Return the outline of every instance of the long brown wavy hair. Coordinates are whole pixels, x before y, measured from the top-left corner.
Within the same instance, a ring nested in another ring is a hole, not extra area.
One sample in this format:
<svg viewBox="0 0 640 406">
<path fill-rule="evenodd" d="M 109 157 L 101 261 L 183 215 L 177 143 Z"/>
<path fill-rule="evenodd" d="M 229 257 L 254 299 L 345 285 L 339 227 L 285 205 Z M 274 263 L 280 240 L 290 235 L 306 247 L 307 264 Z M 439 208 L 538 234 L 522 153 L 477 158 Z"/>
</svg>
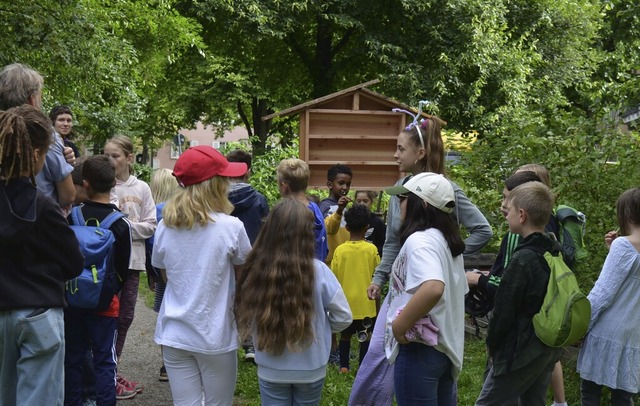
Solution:
<svg viewBox="0 0 640 406">
<path fill-rule="evenodd" d="M 309 346 L 314 338 L 313 324 L 314 310 L 314 253 L 313 214 L 305 205 L 292 198 L 285 198 L 274 206 L 261 229 L 253 248 L 239 274 L 237 283 L 234 310 L 239 331 L 242 341 L 252 336 L 258 350 L 276 355 L 282 354 L 284 350 L 299 351 Z"/>
</svg>

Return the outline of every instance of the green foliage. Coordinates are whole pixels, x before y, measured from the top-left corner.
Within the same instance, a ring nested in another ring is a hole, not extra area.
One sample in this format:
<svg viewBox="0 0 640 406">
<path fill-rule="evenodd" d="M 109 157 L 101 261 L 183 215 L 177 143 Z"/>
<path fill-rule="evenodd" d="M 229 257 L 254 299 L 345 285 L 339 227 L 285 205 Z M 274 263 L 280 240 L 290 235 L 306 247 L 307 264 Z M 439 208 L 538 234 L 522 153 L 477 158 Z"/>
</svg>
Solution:
<svg viewBox="0 0 640 406">
<path fill-rule="evenodd" d="M 145 164 L 142 164 L 134 163 L 133 166 L 135 176 L 139 179 L 147 183 L 148 184 L 150 184 L 152 172 L 153 172 L 153 168 Z"/>
</svg>

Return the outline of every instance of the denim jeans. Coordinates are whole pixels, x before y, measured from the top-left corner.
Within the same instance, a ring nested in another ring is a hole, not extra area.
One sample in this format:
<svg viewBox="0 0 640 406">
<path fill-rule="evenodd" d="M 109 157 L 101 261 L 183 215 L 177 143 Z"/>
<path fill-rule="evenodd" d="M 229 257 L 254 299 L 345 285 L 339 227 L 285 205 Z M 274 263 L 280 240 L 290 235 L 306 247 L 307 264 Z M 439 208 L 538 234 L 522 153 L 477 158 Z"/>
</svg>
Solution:
<svg viewBox="0 0 640 406">
<path fill-rule="evenodd" d="M 62 405 L 64 397 L 64 333 L 63 312 L 62 308 L 44 309 L 27 309 L 0 311 L 0 352 L 1 356 L 0 373 L 0 405 L 26 405 L 41 406 Z M 29 316 L 33 313 L 37 315 Z"/>
<path fill-rule="evenodd" d="M 325 378 L 309 383 L 278 383 L 270 382 L 259 379 L 261 402 L 262 406 L 296 406 L 300 405 L 311 406 L 319 405 Z"/>
<path fill-rule="evenodd" d="M 418 405 L 451 406 L 455 405 L 453 394 L 454 390 L 454 381 L 452 375 L 452 364 L 448 356 L 432 347 L 419 343 L 410 343 L 406 345 L 401 345 L 394 367 L 394 385 L 396 400 L 399 406 L 408 405 Z"/>
<path fill-rule="evenodd" d="M 582 379 L 581 382 L 581 400 L 582 406 L 600 406 L 603 386 L 591 381 Z M 617 406 L 634 406 L 633 397 L 634 394 L 624 391 L 615 389 L 610 389 L 611 393 L 611 404 Z"/>
</svg>

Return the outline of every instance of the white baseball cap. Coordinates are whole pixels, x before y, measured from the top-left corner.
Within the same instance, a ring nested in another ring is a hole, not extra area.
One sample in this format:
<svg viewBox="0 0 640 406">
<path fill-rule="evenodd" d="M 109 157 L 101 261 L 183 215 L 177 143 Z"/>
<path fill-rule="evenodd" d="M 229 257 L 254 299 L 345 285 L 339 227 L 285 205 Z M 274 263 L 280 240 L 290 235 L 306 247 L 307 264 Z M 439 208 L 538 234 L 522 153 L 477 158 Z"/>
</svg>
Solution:
<svg viewBox="0 0 640 406">
<path fill-rule="evenodd" d="M 399 195 L 409 193 L 413 193 L 432 206 L 446 213 L 453 212 L 455 201 L 454 191 L 450 182 L 443 175 L 429 172 L 425 172 L 412 176 L 404 185 L 387 188 L 385 192 L 391 195 Z"/>
</svg>

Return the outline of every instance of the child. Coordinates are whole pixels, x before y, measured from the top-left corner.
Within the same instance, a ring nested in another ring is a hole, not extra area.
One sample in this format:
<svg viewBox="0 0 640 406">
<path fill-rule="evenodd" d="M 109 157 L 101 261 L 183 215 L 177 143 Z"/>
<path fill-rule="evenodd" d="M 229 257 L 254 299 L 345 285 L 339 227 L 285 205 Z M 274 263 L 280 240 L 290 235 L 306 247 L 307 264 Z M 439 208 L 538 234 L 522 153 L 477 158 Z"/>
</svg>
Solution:
<svg viewBox="0 0 640 406">
<path fill-rule="evenodd" d="M 380 261 L 376 246 L 364 240 L 364 236 L 368 228 L 369 212 L 365 205 L 355 205 L 345 213 L 346 228 L 350 235 L 350 239 L 337 247 L 333 257 L 331 267 L 347 297 L 354 321 L 349 327 L 341 332 L 339 346 L 340 373 L 349 373 L 350 342 L 353 333 L 365 331 L 367 336 L 366 340 L 360 343 L 359 354 L 359 363 L 363 359 L 369 346 L 368 331 L 375 321 L 376 313 L 376 303 L 368 299 L 366 292 L 375 268 Z M 363 323 L 366 318 L 369 323 Z"/>
<path fill-rule="evenodd" d="M 155 204 L 153 200 L 149 186 L 132 175 L 132 166 L 134 157 L 132 140 L 125 136 L 117 136 L 108 140 L 103 152 L 112 159 L 115 165 L 116 179 L 115 189 L 118 200 L 118 208 L 127 215 L 131 227 L 132 243 L 130 265 L 130 274 L 120 293 L 120 312 L 118 322 L 118 332 L 116 346 L 116 353 L 119 362 L 122 353 L 127 333 L 134 317 L 135 307 L 138 291 L 140 272 L 146 270 L 145 263 L 145 240 L 151 237 L 154 233 L 157 225 Z M 118 384 L 130 388 L 135 388 L 137 392 L 141 392 L 143 388 L 141 384 L 118 375 Z"/>
<path fill-rule="evenodd" d="M 500 249 L 489 275 L 485 275 L 474 273 L 467 273 L 470 287 L 474 285 L 473 279 L 478 278 L 477 283 L 479 288 L 489 292 L 488 296 L 492 302 L 495 292 L 500 282 L 500 279 L 515 249 L 523 238 L 517 234 L 507 232 L 502 241 Z M 506 218 L 506 201 L 511 190 L 519 185 L 529 181 L 534 181 L 541 182 L 551 189 L 550 175 L 547 169 L 543 165 L 537 164 L 526 164 L 519 167 L 514 174 L 506 180 L 501 209 L 502 213 Z M 552 374 L 551 380 L 551 384 L 554 400 L 553 406 L 567 406 L 565 396 L 562 367 L 560 361 L 558 361 Z M 560 230 L 558 222 L 553 212 L 550 217 L 549 221 L 545 227 L 545 232 L 554 234 L 556 240 L 560 241 Z"/>
<path fill-rule="evenodd" d="M 323 216 L 318 206 L 307 198 L 306 191 L 310 174 L 309 167 L 307 163 L 299 159 L 283 159 L 276 168 L 279 190 L 282 197 L 290 196 L 307 206 L 313 212 L 315 220 L 313 225 L 315 240 L 315 257 L 323 262 L 327 256 L 328 251 L 327 240 L 327 235 Z"/>
<path fill-rule="evenodd" d="M 83 164 L 85 160 L 84 157 L 76 159 L 76 165 L 73 170 L 71 174 L 73 182 L 75 189 L 75 200 L 73 205 L 79 205 L 90 198 L 87 196 L 83 181 L 82 170 Z"/>
<path fill-rule="evenodd" d="M 97 403 L 101 405 L 115 405 L 117 399 L 129 399 L 136 395 L 135 389 L 114 385 L 116 378 L 116 363 L 113 355 L 118 321 L 119 305 L 119 298 L 115 294 L 107 311 L 96 312 L 70 308 L 65 309 L 65 405 L 82 405 L 82 388 L 83 362 L 87 351 L 91 350 L 95 375 L 95 394 Z M 110 203 L 110 192 L 115 183 L 115 171 L 112 161 L 104 154 L 87 157 L 82 166 L 82 173 L 84 189 L 88 199 L 81 206 L 83 217 L 99 222 L 118 209 Z M 109 228 L 115 237 L 113 265 L 121 280 L 126 280 L 129 273 L 129 264 L 131 248 L 131 234 L 128 222 L 122 218 L 115 221 Z"/>
<path fill-rule="evenodd" d="M 285 198 L 275 205 L 262 228 L 255 245 L 239 275 L 235 305 L 235 312 L 241 339 L 253 335 L 262 405 L 291 404 L 319 405 L 330 348 L 331 333 L 343 330 L 352 322 L 349 306 L 340 285 L 328 267 L 321 261 L 314 258 L 314 235 L 312 226 L 315 220 L 307 205 L 293 198 Z"/>
<path fill-rule="evenodd" d="M 234 206 L 234 211 L 230 214 L 239 218 L 243 223 L 251 244 L 254 243 L 262 223 L 268 214 L 269 208 L 266 198 L 249 184 L 247 183 L 249 178 L 252 160 L 251 154 L 241 150 L 234 150 L 228 154 L 226 158 L 230 162 L 243 162 L 247 165 L 248 169 L 247 173 L 241 177 L 237 178 L 230 178 L 231 183 L 229 193 L 229 199 Z"/>
<path fill-rule="evenodd" d="M 367 241 L 372 243 L 377 247 L 379 256 L 382 257 L 382 250 L 385 242 L 386 226 L 383 220 L 372 212 L 371 209 L 373 202 L 378 195 L 378 193 L 374 191 L 357 190 L 355 194 L 355 203 L 364 205 L 368 210 L 370 214 L 369 217 L 369 227 L 364 238 Z"/>
<path fill-rule="evenodd" d="M 640 314 L 637 310 L 640 305 L 640 297 L 638 293 L 640 286 L 640 188 L 634 188 L 623 192 L 617 201 L 617 219 L 621 237 L 614 239 L 609 246 L 610 250 L 597 281 L 588 296 L 592 309 L 589 330 L 578 355 L 577 370 L 581 378 L 581 396 L 583 405 L 600 405 L 602 386 L 610 388 L 612 405 L 634 405 L 633 396 L 640 391 L 640 355 L 637 350 L 640 346 Z"/>
<path fill-rule="evenodd" d="M 507 200 L 507 222 L 511 232 L 521 235 L 523 239 L 516 249 L 505 270 L 495 297 L 494 311 L 490 321 L 487 338 L 488 355 L 492 360 L 492 365 L 484 384 L 476 405 L 494 405 L 517 404 L 519 400 L 523 404 L 545 404 L 546 393 L 554 366 L 559 358 L 559 349 L 546 346 L 536 337 L 531 319 L 539 312 L 545 296 L 549 279 L 548 266 L 543 256 L 538 253 L 539 249 L 557 254 L 560 248 L 558 243 L 545 234 L 545 226 L 549 220 L 553 205 L 553 197 L 549 189 L 541 182 L 527 182 L 515 188 L 511 191 Z"/>
<path fill-rule="evenodd" d="M 179 190 L 179 186 L 171 170 L 164 168 L 154 170 L 151 180 L 150 186 L 154 202 L 157 202 L 156 207 L 156 217 L 158 225 L 162 219 L 162 211 L 168 200 Z M 166 286 L 166 284 L 161 278 L 157 276 L 157 271 L 154 269 L 156 276 L 153 286 L 154 294 L 154 301 L 153 310 L 158 313 L 160 309 Z M 151 262 L 151 256 L 154 238 L 153 235 L 147 242 L 147 261 Z M 164 382 L 169 380 L 164 363 L 160 369 L 159 380 Z"/>
<path fill-rule="evenodd" d="M 319 206 L 324 217 L 325 227 L 327 233 L 328 249 L 328 254 L 325 260 L 327 265 L 331 265 L 332 258 L 336 247 L 349 239 L 349 232 L 345 229 L 345 225 L 342 217 L 347 204 L 351 202 L 351 198 L 348 195 L 350 189 L 352 177 L 352 171 L 348 166 L 337 164 L 328 169 L 327 176 L 327 185 L 329 189 L 329 197 L 322 200 Z"/>
<path fill-rule="evenodd" d="M 247 173 L 241 177 L 237 178 L 230 178 L 231 186 L 230 184 L 229 199 L 234 206 L 234 211 L 230 214 L 240 219 L 243 223 L 251 244 L 253 245 L 264 220 L 269 212 L 269 207 L 266 198 L 249 184 L 247 183 L 250 175 L 252 156 L 248 152 L 238 149 L 231 152 L 227 155 L 228 162 L 244 162 L 248 168 Z M 245 361 L 254 361 L 255 357 L 255 352 L 253 344 L 250 338 L 241 344 L 245 352 Z"/>
<path fill-rule="evenodd" d="M 443 175 L 426 172 L 414 176 L 403 185 L 390 188 L 384 191 L 399 198 L 402 224 L 399 231 L 402 247 L 393 264 L 392 279 L 390 283 L 388 311 L 386 315 L 385 338 L 385 352 L 394 369 L 394 389 L 398 405 L 455 405 L 454 383 L 462 367 L 464 340 L 464 299 L 467 288 L 462 255 L 465 246 L 454 216 L 455 198 L 453 186 Z M 426 324 L 436 325 L 430 336 L 414 333 L 415 325 Z"/>
<path fill-rule="evenodd" d="M 176 162 L 173 173 L 183 187 L 167 202 L 163 210 L 163 218 L 154 238 L 152 265 L 158 269 L 166 282 L 166 288 L 158 317 L 154 339 L 157 344 L 162 345 L 163 357 L 175 405 L 232 405 L 236 381 L 238 337 L 232 311 L 235 288 L 235 273 L 245 261 L 251 247 L 242 222 L 229 214 L 234 209 L 227 197 L 228 177 L 240 177 L 248 170 L 245 163 L 229 163 L 214 147 L 198 146 L 186 150 Z"/>
<path fill-rule="evenodd" d="M 0 288 L 0 355 L 2 362 L 0 377 L 0 405 L 62 405 L 64 398 L 64 331 L 63 316 L 65 281 L 77 276 L 83 271 L 84 259 L 75 236 L 60 212 L 59 206 L 35 187 L 35 175 L 42 169 L 52 140 L 51 121 L 33 106 L 24 105 L 0 112 L 0 225 L 0 268 L 3 272 Z"/>
</svg>

